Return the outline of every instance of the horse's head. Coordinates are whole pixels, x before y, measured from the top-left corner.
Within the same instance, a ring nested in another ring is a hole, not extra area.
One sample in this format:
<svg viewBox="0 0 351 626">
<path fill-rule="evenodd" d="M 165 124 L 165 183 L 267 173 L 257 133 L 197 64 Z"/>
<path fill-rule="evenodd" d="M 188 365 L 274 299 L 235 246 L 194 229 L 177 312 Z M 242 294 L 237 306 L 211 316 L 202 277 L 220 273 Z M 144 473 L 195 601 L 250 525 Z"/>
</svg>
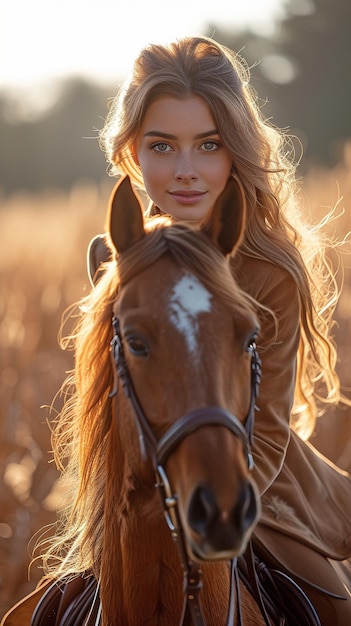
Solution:
<svg viewBox="0 0 351 626">
<path fill-rule="evenodd" d="M 180 524 L 185 536 L 188 551 L 192 558 L 210 560 L 231 558 L 243 551 L 259 514 L 259 502 L 256 488 L 250 475 L 250 447 L 245 427 L 246 418 L 253 411 L 255 382 L 252 375 L 252 357 L 258 325 L 252 305 L 233 280 L 227 256 L 240 244 L 245 220 L 245 205 L 240 185 L 232 179 L 221 195 L 208 219 L 197 228 L 165 219 L 144 224 L 141 205 L 133 192 L 128 179 L 123 179 L 113 194 L 108 217 L 110 244 L 115 249 L 119 276 L 119 290 L 113 307 L 115 334 L 112 344 L 117 367 L 116 384 L 120 387 L 117 396 L 120 436 L 133 470 L 149 476 L 152 465 L 164 493 L 170 526 Z M 122 418 L 121 401 L 129 416 Z"/>
</svg>

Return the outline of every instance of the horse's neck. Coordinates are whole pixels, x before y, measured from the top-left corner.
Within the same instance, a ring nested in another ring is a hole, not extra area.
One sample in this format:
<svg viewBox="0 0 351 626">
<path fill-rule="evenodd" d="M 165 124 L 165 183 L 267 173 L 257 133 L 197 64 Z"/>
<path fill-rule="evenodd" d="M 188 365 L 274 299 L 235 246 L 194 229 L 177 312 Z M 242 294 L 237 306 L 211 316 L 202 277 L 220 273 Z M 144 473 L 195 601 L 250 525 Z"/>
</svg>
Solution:
<svg viewBox="0 0 351 626">
<path fill-rule="evenodd" d="M 128 624 L 147 624 L 161 626 L 178 626 L 183 602 L 183 574 L 177 550 L 162 514 L 156 519 L 134 516 L 130 519 L 126 519 L 121 529 L 121 544 L 123 548 L 123 572 L 124 608 L 127 608 Z M 223 563 L 204 565 L 204 585 L 202 595 L 203 608 L 207 626 L 217 626 L 226 620 L 229 598 L 229 575 L 228 566 Z"/>
<path fill-rule="evenodd" d="M 108 567 L 109 584 L 103 605 L 106 609 L 104 623 L 108 626 L 115 626 L 115 616 L 119 615 L 119 623 L 129 626 L 179 626 L 183 600 L 183 574 L 177 550 L 160 508 L 159 515 L 150 515 L 148 511 L 157 509 L 157 494 L 138 494 L 132 491 L 129 495 L 128 508 L 119 514 L 118 537 Z M 226 623 L 229 600 L 229 566 L 225 563 L 209 563 L 203 565 L 203 589 L 201 597 L 206 626 L 215 626 Z M 262 623 L 256 607 L 251 618 L 252 598 L 241 595 L 245 605 L 244 611 L 245 619 L 248 626 L 257 626 Z M 125 506 L 127 497 L 125 493 L 121 496 Z M 152 500 L 146 508 L 145 501 L 148 497 Z"/>
<path fill-rule="evenodd" d="M 146 483 L 140 483 L 142 471 L 134 473 L 130 465 L 131 458 L 125 456 L 116 430 L 109 460 L 105 496 L 104 533 L 104 551 L 101 567 L 101 597 L 105 626 L 115 626 L 115 616 L 119 615 L 119 623 L 129 626 L 148 624 L 155 626 L 178 626 L 182 602 L 182 574 L 177 552 L 164 518 L 159 497 L 155 491 L 153 474 L 144 476 Z M 172 620 L 173 613 L 178 616 L 178 620 Z"/>
<path fill-rule="evenodd" d="M 109 466 L 108 479 L 105 492 L 105 549 L 102 563 L 101 580 L 101 595 L 105 626 L 115 626 L 115 615 L 119 616 L 119 623 L 129 626 L 147 625 L 158 626 L 179 626 L 183 600 L 183 573 L 177 550 L 165 521 L 159 497 L 154 488 L 152 477 L 149 482 L 150 486 L 138 484 L 129 465 L 130 458 L 124 457 L 118 435 L 115 431 Z M 227 565 L 218 563 L 203 566 L 204 584 L 202 593 L 204 612 L 208 626 L 217 626 L 225 623 L 229 597 L 229 573 Z"/>
<path fill-rule="evenodd" d="M 179 624 L 179 615 L 181 611 L 182 597 L 182 574 L 177 552 L 171 538 L 170 533 L 161 514 L 158 518 L 149 519 L 135 515 L 125 520 L 121 529 L 121 544 L 123 548 L 123 578 L 124 604 L 128 611 L 128 624 L 162 624 L 166 625 Z M 172 619 L 172 615 L 178 615 L 178 619 Z"/>
</svg>

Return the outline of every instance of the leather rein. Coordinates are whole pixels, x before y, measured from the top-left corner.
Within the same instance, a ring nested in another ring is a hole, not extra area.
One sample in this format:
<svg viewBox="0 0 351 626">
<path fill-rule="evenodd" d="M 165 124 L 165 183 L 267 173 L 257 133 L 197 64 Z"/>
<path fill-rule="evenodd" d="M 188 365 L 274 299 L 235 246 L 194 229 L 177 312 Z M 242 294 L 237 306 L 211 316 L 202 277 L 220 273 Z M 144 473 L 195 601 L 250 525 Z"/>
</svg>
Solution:
<svg viewBox="0 0 351 626">
<path fill-rule="evenodd" d="M 111 343 L 111 354 L 115 370 L 114 388 L 110 394 L 111 399 L 118 393 L 118 377 L 125 393 L 132 404 L 142 457 L 145 461 L 150 458 L 155 472 L 156 486 L 159 490 L 164 510 L 165 518 L 178 551 L 184 574 L 183 590 L 184 594 L 183 608 L 180 626 L 205 626 L 199 594 L 202 588 L 202 574 L 200 564 L 189 558 L 177 504 L 177 496 L 173 492 L 165 470 L 164 465 L 176 446 L 191 433 L 204 426 L 211 425 L 224 426 L 242 441 L 249 470 L 252 471 L 254 465 L 251 450 L 253 436 L 255 407 L 261 376 L 261 363 L 255 343 L 252 347 L 251 368 L 251 393 L 248 414 L 243 426 L 236 416 L 219 407 L 213 407 L 195 410 L 177 420 L 158 441 L 155 436 L 138 398 L 129 372 L 125 356 L 119 321 L 115 315 L 112 320 L 114 333 Z M 239 626 L 242 622 L 237 564 L 237 558 L 232 558 L 231 563 L 230 588 L 227 626 L 232 626 L 235 622 L 235 614 L 237 609 Z"/>
</svg>

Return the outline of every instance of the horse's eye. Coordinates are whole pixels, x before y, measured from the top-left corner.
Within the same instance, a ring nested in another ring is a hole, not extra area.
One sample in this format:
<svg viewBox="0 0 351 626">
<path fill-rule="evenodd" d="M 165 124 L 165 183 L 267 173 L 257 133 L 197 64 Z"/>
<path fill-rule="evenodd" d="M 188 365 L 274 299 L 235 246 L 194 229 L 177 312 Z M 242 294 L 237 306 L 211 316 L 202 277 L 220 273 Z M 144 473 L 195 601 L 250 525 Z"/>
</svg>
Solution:
<svg viewBox="0 0 351 626">
<path fill-rule="evenodd" d="M 134 336 L 127 336 L 125 339 L 127 343 L 130 353 L 135 356 L 148 356 L 149 352 L 147 347 L 143 341 L 143 340 L 138 337 Z"/>
<path fill-rule="evenodd" d="M 246 351 L 251 354 L 257 348 L 256 343 L 258 335 L 259 334 L 255 331 L 249 338 L 246 347 Z"/>
</svg>

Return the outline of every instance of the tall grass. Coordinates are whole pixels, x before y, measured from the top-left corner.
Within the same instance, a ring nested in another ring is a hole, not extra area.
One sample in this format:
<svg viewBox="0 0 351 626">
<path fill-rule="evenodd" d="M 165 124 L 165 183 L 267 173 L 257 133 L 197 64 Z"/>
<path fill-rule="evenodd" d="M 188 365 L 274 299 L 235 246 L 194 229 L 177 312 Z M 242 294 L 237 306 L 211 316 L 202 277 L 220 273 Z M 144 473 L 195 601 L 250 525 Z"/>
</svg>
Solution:
<svg viewBox="0 0 351 626">
<path fill-rule="evenodd" d="M 27 570 L 30 559 L 28 543 L 33 534 L 41 527 L 54 521 L 60 495 L 56 487 L 57 475 L 50 452 L 50 431 L 47 421 L 56 414 L 49 415 L 48 408 L 73 364 L 71 353 L 64 352 L 59 348 L 58 337 L 62 315 L 66 308 L 81 297 L 89 286 L 86 270 L 86 250 L 92 236 L 103 231 L 106 202 L 111 184 L 105 189 L 86 184 L 77 186 L 67 195 L 57 192 L 46 192 L 36 196 L 16 195 L 2 201 L 0 211 L 0 459 L 1 466 L 0 493 L 0 614 L 32 588 L 42 573 L 34 565 L 28 582 Z M 60 409 L 60 398 L 53 404 L 56 410 Z"/>
<path fill-rule="evenodd" d="M 106 204 L 112 182 L 101 188 L 87 184 L 78 185 L 68 194 L 47 191 L 34 196 L 17 194 L 2 200 L 0 210 L 0 436 L 0 614 L 32 588 L 42 573 L 34 565 L 28 582 L 27 570 L 30 558 L 27 542 L 38 529 L 54 520 L 61 498 L 56 485 L 57 475 L 50 452 L 49 412 L 42 405 L 50 405 L 68 370 L 72 369 L 72 355 L 61 351 L 57 340 L 62 315 L 66 308 L 81 297 L 89 287 L 85 258 L 87 246 L 92 236 L 103 230 Z M 319 221 L 335 205 L 340 195 L 344 196 L 335 211 L 341 215 L 328 226 L 342 240 L 350 228 L 351 186 L 351 149 L 345 154 L 345 161 L 332 171 L 315 170 L 301 184 L 304 200 L 313 221 Z M 351 337 L 351 258 L 344 254 L 343 261 L 345 266 L 344 287 L 337 312 L 338 328 L 336 333 L 340 357 L 339 372 L 344 385 L 351 387 L 351 359 L 348 347 Z M 60 410 L 59 398 L 54 406 Z"/>
</svg>

